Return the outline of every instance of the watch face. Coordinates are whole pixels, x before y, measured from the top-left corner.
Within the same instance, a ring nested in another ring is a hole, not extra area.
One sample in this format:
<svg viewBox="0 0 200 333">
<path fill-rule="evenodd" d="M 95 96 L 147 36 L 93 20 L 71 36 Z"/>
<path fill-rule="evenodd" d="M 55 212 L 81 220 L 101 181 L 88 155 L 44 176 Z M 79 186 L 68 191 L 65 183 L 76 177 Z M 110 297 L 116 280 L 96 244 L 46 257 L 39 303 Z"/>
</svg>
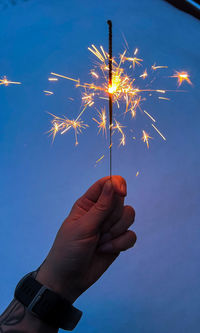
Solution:
<svg viewBox="0 0 200 333">
<path fill-rule="evenodd" d="M 165 0 L 170 3 L 176 7 L 194 16 L 199 19 L 200 19 L 200 0 Z"/>
</svg>

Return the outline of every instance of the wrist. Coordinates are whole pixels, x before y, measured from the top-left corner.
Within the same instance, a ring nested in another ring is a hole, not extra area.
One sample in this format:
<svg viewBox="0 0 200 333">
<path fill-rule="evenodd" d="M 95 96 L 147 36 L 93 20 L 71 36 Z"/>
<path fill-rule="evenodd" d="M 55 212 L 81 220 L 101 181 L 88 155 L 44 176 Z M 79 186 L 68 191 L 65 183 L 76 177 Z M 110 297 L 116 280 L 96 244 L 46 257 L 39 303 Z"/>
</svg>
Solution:
<svg viewBox="0 0 200 333">
<path fill-rule="evenodd" d="M 5 332 L 17 332 L 38 333 L 57 333 L 58 329 L 42 321 L 27 310 L 27 309 L 22 303 L 15 299 L 14 298 L 7 308 L 0 317 L 0 331 Z"/>
<path fill-rule="evenodd" d="M 37 281 L 36 276 L 39 269 L 37 271 L 26 274 L 18 283 L 16 287 L 14 296 L 16 300 L 20 302 L 25 308 L 28 313 L 27 314 L 34 320 L 39 318 L 39 322 L 43 322 L 52 328 L 61 328 L 67 330 L 71 330 L 75 328 L 79 321 L 82 315 L 81 311 L 73 306 L 72 303 L 75 299 L 71 295 L 66 298 L 62 295 L 60 288 L 55 288 L 55 284 L 52 283 L 52 279 L 48 279 L 44 277 L 42 270 Z"/>
<path fill-rule="evenodd" d="M 49 270 L 45 267 L 42 266 L 37 273 L 36 277 L 35 278 L 36 280 L 64 298 L 72 304 L 73 304 L 80 295 L 80 291 L 79 293 L 68 281 L 62 282 L 60 281 L 59 277 L 55 277 L 53 273 L 52 275 Z"/>
</svg>

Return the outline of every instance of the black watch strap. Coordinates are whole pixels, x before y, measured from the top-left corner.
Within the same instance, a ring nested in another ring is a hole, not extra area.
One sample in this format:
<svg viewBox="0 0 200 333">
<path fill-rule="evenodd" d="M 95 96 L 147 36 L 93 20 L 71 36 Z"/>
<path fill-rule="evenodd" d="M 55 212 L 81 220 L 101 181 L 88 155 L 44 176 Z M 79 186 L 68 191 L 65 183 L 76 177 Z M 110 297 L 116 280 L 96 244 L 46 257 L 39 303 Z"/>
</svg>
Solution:
<svg viewBox="0 0 200 333">
<path fill-rule="evenodd" d="M 74 307 L 70 302 L 63 298 L 61 296 L 39 282 L 32 276 L 33 272 L 26 275 L 18 284 L 15 290 L 14 297 L 20 302 L 25 305 L 30 312 L 41 320 L 57 328 L 61 328 L 67 330 L 73 330 L 76 326 L 82 316 L 82 312 Z"/>
</svg>

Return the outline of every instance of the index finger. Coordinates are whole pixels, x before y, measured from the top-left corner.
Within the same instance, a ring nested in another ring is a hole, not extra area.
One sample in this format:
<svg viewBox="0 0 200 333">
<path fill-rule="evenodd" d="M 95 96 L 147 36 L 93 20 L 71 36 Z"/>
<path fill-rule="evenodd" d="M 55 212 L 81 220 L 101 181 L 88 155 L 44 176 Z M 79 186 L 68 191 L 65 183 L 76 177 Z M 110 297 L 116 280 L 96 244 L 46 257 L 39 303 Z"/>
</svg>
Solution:
<svg viewBox="0 0 200 333">
<path fill-rule="evenodd" d="M 88 189 L 84 195 L 84 197 L 93 202 L 97 202 L 100 195 L 102 191 L 104 185 L 106 181 L 111 180 L 113 187 L 114 191 L 118 194 L 123 197 L 125 197 L 127 193 L 127 189 L 126 182 L 124 178 L 118 175 L 115 175 L 110 178 L 109 176 L 101 178 L 101 179 L 96 182 Z"/>
</svg>

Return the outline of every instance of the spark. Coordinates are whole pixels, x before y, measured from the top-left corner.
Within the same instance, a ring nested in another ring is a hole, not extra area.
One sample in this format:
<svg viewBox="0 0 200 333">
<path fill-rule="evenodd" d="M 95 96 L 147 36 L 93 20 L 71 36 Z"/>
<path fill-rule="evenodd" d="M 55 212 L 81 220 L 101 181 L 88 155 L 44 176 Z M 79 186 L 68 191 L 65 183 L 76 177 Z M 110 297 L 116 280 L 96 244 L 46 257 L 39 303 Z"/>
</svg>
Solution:
<svg viewBox="0 0 200 333">
<path fill-rule="evenodd" d="M 156 66 L 156 64 L 155 64 L 153 65 L 152 66 L 153 71 L 154 70 L 161 69 L 168 68 L 168 66 Z"/>
<path fill-rule="evenodd" d="M 44 94 L 48 96 L 54 94 L 52 91 L 43 90 L 43 92 L 46 93 Z"/>
<path fill-rule="evenodd" d="M 159 96 L 158 98 L 164 100 L 170 100 L 170 98 L 162 97 Z"/>
<path fill-rule="evenodd" d="M 58 81 L 58 78 L 50 77 L 49 76 L 48 81 Z"/>
<path fill-rule="evenodd" d="M 73 81 L 77 82 L 77 83 L 81 82 L 79 80 L 75 79 L 65 76 L 52 72 L 51 71 L 51 75 L 53 75 L 63 78 Z"/>
<path fill-rule="evenodd" d="M 166 140 L 166 138 L 164 136 L 157 128 L 153 123 L 152 126 L 163 139 L 165 142 Z"/>
<path fill-rule="evenodd" d="M 89 126 L 79 119 L 78 121 L 78 116 L 75 120 L 71 120 L 65 117 L 63 118 L 50 114 L 54 117 L 53 118 L 51 122 L 52 126 L 49 132 L 53 137 L 53 142 L 54 140 L 56 135 L 59 131 L 61 135 L 62 134 L 66 133 L 70 128 L 73 128 L 75 136 L 75 145 L 78 145 L 78 134 L 82 133 L 82 129 L 84 129 Z"/>
<path fill-rule="evenodd" d="M 157 69 L 167 69 L 169 66 L 160 66 L 154 65 L 142 70 L 137 76 L 134 70 L 129 70 L 129 68 L 134 69 L 138 65 L 138 72 L 142 65 L 143 59 L 137 58 L 138 48 L 135 49 L 133 56 L 129 56 L 128 45 L 121 55 L 117 58 L 112 58 L 112 84 L 110 84 L 108 79 L 109 69 L 108 63 L 109 59 L 109 55 L 101 45 L 98 49 L 93 43 L 88 49 L 95 57 L 95 62 L 89 72 L 91 81 L 91 75 L 93 82 L 85 81 L 56 73 L 51 72 L 51 77 L 56 79 L 61 78 L 74 82 L 75 87 L 81 89 L 81 108 L 75 120 L 71 120 L 67 118 L 60 118 L 53 115 L 52 126 L 49 132 L 52 134 L 54 140 L 57 134 L 63 134 L 72 129 L 75 135 L 75 144 L 78 144 L 77 135 L 88 126 L 81 119 L 85 114 L 96 123 L 98 129 L 98 133 L 102 133 L 107 139 L 107 132 L 110 128 L 107 120 L 108 116 L 108 111 L 104 105 L 97 108 L 97 102 L 103 104 L 109 100 L 109 96 L 112 95 L 113 109 L 115 105 L 113 116 L 114 118 L 112 126 L 113 134 L 119 135 L 119 146 L 125 146 L 126 142 L 126 132 L 124 124 L 121 121 L 121 117 L 124 116 L 124 121 L 131 122 L 135 122 L 136 113 L 146 114 L 151 122 L 156 123 L 156 119 L 148 112 L 141 107 L 150 95 L 156 94 L 163 95 L 167 92 L 179 91 L 181 90 L 166 90 L 161 87 L 156 87 L 152 90 L 150 85 L 155 81 L 153 74 Z M 189 75 L 185 72 L 177 72 L 171 77 L 177 77 L 181 83 L 185 80 L 190 83 Z M 142 129 L 142 139 L 149 149 L 149 140 L 153 138 Z M 162 133 L 152 123 L 152 126 L 163 139 L 166 140 Z M 167 97 L 158 96 L 158 99 L 169 100 Z M 141 86 L 143 81 L 138 78 L 146 79 L 145 85 Z M 94 117 L 94 110 L 97 110 L 98 115 Z M 135 135 L 132 139 L 136 140 Z"/>
<path fill-rule="evenodd" d="M 100 162 L 104 157 L 104 155 L 102 155 L 96 162 L 96 164 Z"/>
<path fill-rule="evenodd" d="M 98 79 L 99 77 L 97 73 L 93 71 L 91 71 L 90 74 L 94 77 Z"/>
<path fill-rule="evenodd" d="M 82 100 L 85 106 L 87 107 L 87 106 L 91 107 L 94 103 L 93 99 L 94 97 L 94 93 L 90 94 L 86 93 L 83 93 Z"/>
<path fill-rule="evenodd" d="M 160 89 L 156 90 L 156 92 L 165 94 L 167 92 L 164 90 L 158 90 Z"/>
<path fill-rule="evenodd" d="M 148 112 L 144 110 L 144 113 L 147 114 L 147 115 L 153 122 L 157 122 L 156 121 Z"/>
<path fill-rule="evenodd" d="M 140 66 L 141 66 L 141 61 L 142 63 L 143 59 L 140 59 L 136 57 L 124 57 L 122 61 L 122 62 L 127 61 L 132 62 L 132 65 L 134 69 L 135 67 L 136 64 Z"/>
<path fill-rule="evenodd" d="M 145 70 L 143 74 L 140 75 L 141 78 L 145 79 L 148 75 L 147 70 Z"/>
<path fill-rule="evenodd" d="M 107 121 L 106 112 L 105 108 L 101 110 L 101 112 L 98 111 L 98 113 L 100 120 L 98 120 L 94 118 L 93 119 L 98 125 L 99 130 L 98 134 L 102 129 L 102 133 L 106 135 L 107 131 L 106 130 Z"/>
<path fill-rule="evenodd" d="M 93 46 L 93 43 L 91 47 L 88 47 L 88 50 L 92 53 L 102 62 L 104 62 L 105 58 L 104 53 L 102 57 L 102 55 L 94 45 Z"/>
<path fill-rule="evenodd" d="M 124 145 L 123 146 L 125 145 L 125 140 L 126 138 L 124 133 L 122 129 L 123 128 L 126 126 L 122 126 L 119 122 L 115 120 L 115 126 L 113 126 L 113 130 L 117 129 L 117 131 L 121 134 L 120 145 Z"/>
<path fill-rule="evenodd" d="M 146 143 L 148 149 L 149 147 L 149 139 L 152 139 L 152 137 L 150 137 L 143 129 L 142 133 L 143 133 L 142 139 L 144 143 Z"/>
<path fill-rule="evenodd" d="M 0 81 L 0 85 L 3 85 L 8 86 L 10 84 L 17 84 L 18 85 L 22 83 L 20 82 L 9 81 L 5 75 L 2 80 L 1 78 Z"/>
<path fill-rule="evenodd" d="M 137 178 L 139 175 L 139 171 L 137 171 L 136 176 Z"/>
<path fill-rule="evenodd" d="M 176 71 L 173 76 L 170 76 L 178 79 L 178 86 L 181 86 L 183 82 L 184 81 L 188 81 L 186 82 L 190 84 L 191 86 L 192 84 L 192 83 L 189 77 L 190 77 L 188 73 L 186 72 L 180 72 Z"/>
</svg>

